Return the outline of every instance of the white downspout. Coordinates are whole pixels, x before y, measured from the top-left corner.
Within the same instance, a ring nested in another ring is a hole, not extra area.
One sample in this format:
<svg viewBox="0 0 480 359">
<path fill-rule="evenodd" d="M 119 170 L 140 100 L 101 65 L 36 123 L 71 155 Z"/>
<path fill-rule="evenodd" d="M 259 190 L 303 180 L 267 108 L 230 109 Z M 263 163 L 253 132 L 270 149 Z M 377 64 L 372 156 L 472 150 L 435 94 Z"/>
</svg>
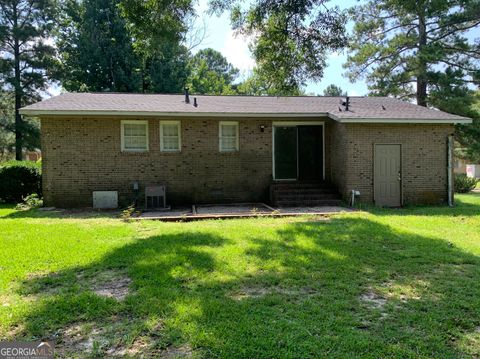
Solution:
<svg viewBox="0 0 480 359">
<path fill-rule="evenodd" d="M 448 139 L 448 143 L 447 147 L 448 155 L 447 153 L 448 159 L 448 167 L 447 171 L 448 171 L 447 175 L 448 187 L 448 205 L 451 207 L 455 206 L 454 205 L 454 191 L 453 170 L 453 164 L 454 142 L 454 136 L 449 134 Z"/>
</svg>

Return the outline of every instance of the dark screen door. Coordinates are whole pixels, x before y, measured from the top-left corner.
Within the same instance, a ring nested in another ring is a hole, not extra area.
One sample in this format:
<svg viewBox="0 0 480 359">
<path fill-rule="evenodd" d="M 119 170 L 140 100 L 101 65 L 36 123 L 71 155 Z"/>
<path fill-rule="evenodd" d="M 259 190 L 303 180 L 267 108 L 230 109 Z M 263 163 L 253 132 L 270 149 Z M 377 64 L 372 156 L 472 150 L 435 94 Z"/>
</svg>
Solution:
<svg viewBox="0 0 480 359">
<path fill-rule="evenodd" d="M 298 178 L 301 180 L 321 180 L 323 177 L 323 126 L 298 126 Z"/>
<path fill-rule="evenodd" d="M 274 127 L 274 149 L 275 179 L 297 179 L 297 127 L 291 126 L 293 127 Z"/>
</svg>

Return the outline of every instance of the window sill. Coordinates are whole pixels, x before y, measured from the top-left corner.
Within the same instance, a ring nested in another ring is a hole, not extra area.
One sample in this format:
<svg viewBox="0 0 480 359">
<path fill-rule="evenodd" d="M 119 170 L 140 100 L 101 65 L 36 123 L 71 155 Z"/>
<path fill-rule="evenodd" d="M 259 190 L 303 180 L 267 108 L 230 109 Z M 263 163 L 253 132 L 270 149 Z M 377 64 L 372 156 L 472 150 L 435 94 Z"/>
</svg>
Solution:
<svg viewBox="0 0 480 359">
<path fill-rule="evenodd" d="M 147 150 L 121 150 L 121 153 L 124 154 L 129 154 L 136 155 L 147 154 L 150 152 Z"/>
</svg>

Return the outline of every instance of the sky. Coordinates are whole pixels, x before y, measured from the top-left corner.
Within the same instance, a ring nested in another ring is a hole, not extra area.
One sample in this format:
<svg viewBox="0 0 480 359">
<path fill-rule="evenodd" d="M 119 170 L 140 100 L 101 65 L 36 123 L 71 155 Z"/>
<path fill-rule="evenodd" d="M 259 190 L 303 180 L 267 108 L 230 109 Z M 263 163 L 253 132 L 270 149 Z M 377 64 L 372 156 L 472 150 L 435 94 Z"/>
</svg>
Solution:
<svg viewBox="0 0 480 359">
<path fill-rule="evenodd" d="M 211 15 L 207 14 L 208 6 L 208 0 L 199 0 L 197 11 L 199 16 L 198 25 L 206 24 L 206 35 L 201 44 L 191 51 L 195 52 L 204 48 L 212 48 L 222 53 L 230 63 L 240 70 L 242 79 L 246 78 L 255 66 L 255 62 L 248 48 L 248 39 L 238 36 L 236 37 L 230 26 L 229 14 L 225 13 L 221 16 Z M 346 54 L 336 52 L 329 55 L 327 61 L 328 66 L 325 70 L 323 79 L 318 83 L 308 82 L 306 89 L 306 93 L 314 95 L 322 95 L 324 90 L 328 85 L 333 84 L 339 86 L 351 96 L 359 96 L 367 94 L 367 87 L 364 81 L 359 81 L 352 83 L 344 76 L 345 70 L 342 66 L 346 61 Z M 362 1 L 363 0 L 331 0 L 330 5 L 337 5 L 341 8 L 348 8 Z M 57 95 L 61 92 L 61 88 L 56 84 L 48 89 L 48 97 Z"/>
<path fill-rule="evenodd" d="M 205 23 L 206 27 L 206 36 L 204 40 L 198 47 L 194 49 L 194 52 L 204 48 L 212 48 L 222 53 L 227 59 L 231 63 L 240 70 L 242 74 L 245 78 L 255 65 L 255 63 L 248 48 L 248 40 L 240 36 L 236 37 L 231 29 L 228 12 L 219 17 L 215 15 L 209 15 L 205 12 L 208 8 L 208 0 L 199 0 L 198 14 L 200 18 L 199 23 Z M 328 66 L 325 70 L 324 77 L 321 82 L 315 83 L 312 82 L 308 83 L 306 90 L 308 94 L 323 94 L 323 91 L 328 85 L 333 84 L 339 86 L 351 96 L 367 95 L 367 87 L 365 82 L 360 80 L 354 83 L 344 76 L 345 70 L 342 66 L 346 61 L 346 53 L 330 53 L 327 60 Z M 351 0 L 335 0 L 330 2 L 331 5 L 337 5 L 342 8 L 346 8 L 355 5 L 359 1 Z"/>
</svg>

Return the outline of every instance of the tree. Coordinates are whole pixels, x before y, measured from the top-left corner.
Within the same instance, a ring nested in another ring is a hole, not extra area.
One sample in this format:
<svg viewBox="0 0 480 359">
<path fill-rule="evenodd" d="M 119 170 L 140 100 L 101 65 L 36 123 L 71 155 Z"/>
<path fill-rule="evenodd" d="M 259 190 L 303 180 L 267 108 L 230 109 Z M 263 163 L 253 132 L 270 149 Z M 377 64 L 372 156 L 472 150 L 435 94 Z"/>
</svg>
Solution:
<svg viewBox="0 0 480 359">
<path fill-rule="evenodd" d="M 348 94 L 340 88 L 340 87 L 333 84 L 331 84 L 325 88 L 323 92 L 323 95 L 326 96 L 345 96 Z"/>
<path fill-rule="evenodd" d="M 15 117 L 14 98 L 14 94 L 0 91 L 0 160 L 2 160 L 10 154 L 14 148 L 15 142 Z"/>
<path fill-rule="evenodd" d="M 179 44 L 184 40 L 188 30 L 187 25 L 192 16 L 196 16 L 192 0 L 151 0 L 147 1 L 135 0 L 121 0 L 119 6 L 126 21 L 130 33 L 134 39 L 135 45 L 138 51 L 151 54 L 160 52 L 165 44 Z"/>
<path fill-rule="evenodd" d="M 476 163 L 480 163 L 480 91 L 474 91 L 470 89 L 463 84 L 455 83 L 441 83 L 436 90 L 431 96 L 431 101 L 432 105 L 441 110 L 463 116 L 472 118 L 474 123 L 465 125 L 456 125 L 456 139 L 461 147 L 465 157 Z"/>
<path fill-rule="evenodd" d="M 329 51 L 343 48 L 346 43 L 345 36 L 345 15 L 339 11 L 337 7 L 327 8 L 328 0 L 314 0 L 310 1 L 288 0 L 277 1 L 269 0 L 254 0 L 247 8 L 242 8 L 240 0 L 211 0 L 211 11 L 219 14 L 230 10 L 232 25 L 234 30 L 248 36 L 252 39 L 250 45 L 253 56 L 263 77 L 269 80 L 273 87 L 283 93 L 291 92 L 305 85 L 308 80 L 319 81 L 323 76 L 323 72 L 326 65 L 326 57 Z"/>
<path fill-rule="evenodd" d="M 59 31 L 58 46 L 63 65 L 61 74 L 62 86 L 69 91 L 104 91 L 127 92 L 138 92 L 142 89 L 141 66 L 141 60 L 134 52 L 133 43 L 126 29 L 126 22 L 121 16 L 118 6 L 119 0 L 86 0 L 79 2 L 75 0 L 69 0 L 64 3 L 62 14 L 64 14 Z"/>
<path fill-rule="evenodd" d="M 2 0 L 0 4 L 0 82 L 2 88 L 14 91 L 15 101 L 15 141 L 16 159 L 22 159 L 22 151 L 24 139 L 25 124 L 19 113 L 19 108 L 39 98 L 39 92 L 45 90 L 49 83 L 49 79 L 55 66 L 54 54 L 55 50 L 49 43 L 54 25 L 56 6 L 54 0 Z"/>
<path fill-rule="evenodd" d="M 349 46 L 351 51 L 346 66 L 350 72 L 350 79 L 355 80 L 362 77 L 366 77 L 371 93 L 378 95 L 391 95 L 404 98 L 416 98 L 417 105 L 428 106 L 430 92 L 441 82 L 478 83 L 480 76 L 479 66 L 480 54 L 480 46 L 466 36 L 470 30 L 478 28 L 480 21 L 480 2 L 476 0 L 439 0 L 435 1 L 417 0 L 370 0 L 366 3 L 355 7 L 351 12 L 355 22 L 354 31 Z"/>
<path fill-rule="evenodd" d="M 15 147 L 15 95 L 13 91 L 8 92 L 0 90 L 0 160 L 7 158 L 9 158 Z M 23 134 L 22 132 L 23 147 L 32 150 L 40 148 L 40 136 L 39 121 L 27 118 L 23 120 Z"/>
<path fill-rule="evenodd" d="M 229 63 L 225 57 L 219 52 L 210 48 L 199 50 L 189 61 L 190 74 L 187 83 L 192 93 L 205 94 L 213 94 L 217 95 L 224 94 L 230 94 L 234 93 L 232 86 L 239 73 L 239 70 Z"/>
<path fill-rule="evenodd" d="M 189 73 L 188 70 L 189 52 L 185 46 L 172 42 L 167 42 L 152 54 L 144 52 L 140 53 L 143 62 L 142 71 L 143 87 L 142 91 L 145 93 L 182 93 Z"/>
<path fill-rule="evenodd" d="M 144 49 L 135 37 L 130 36 L 128 29 L 128 23 L 123 17 L 119 7 L 121 0 L 85 0 L 79 3 L 75 0 L 69 0 L 65 3 L 63 20 L 60 29 L 58 42 L 63 65 L 62 72 L 62 84 L 68 91 L 113 91 L 120 92 L 169 93 L 182 91 L 188 74 L 188 50 L 174 39 L 161 43 L 155 43 L 155 48 Z"/>
<path fill-rule="evenodd" d="M 255 95 L 259 96 L 263 95 L 276 96 L 296 96 L 304 94 L 304 93 L 296 83 L 288 84 L 276 81 L 276 79 L 269 78 L 262 68 L 254 68 L 250 76 L 245 80 L 232 88 L 236 91 L 236 93 L 243 95 Z"/>
</svg>

